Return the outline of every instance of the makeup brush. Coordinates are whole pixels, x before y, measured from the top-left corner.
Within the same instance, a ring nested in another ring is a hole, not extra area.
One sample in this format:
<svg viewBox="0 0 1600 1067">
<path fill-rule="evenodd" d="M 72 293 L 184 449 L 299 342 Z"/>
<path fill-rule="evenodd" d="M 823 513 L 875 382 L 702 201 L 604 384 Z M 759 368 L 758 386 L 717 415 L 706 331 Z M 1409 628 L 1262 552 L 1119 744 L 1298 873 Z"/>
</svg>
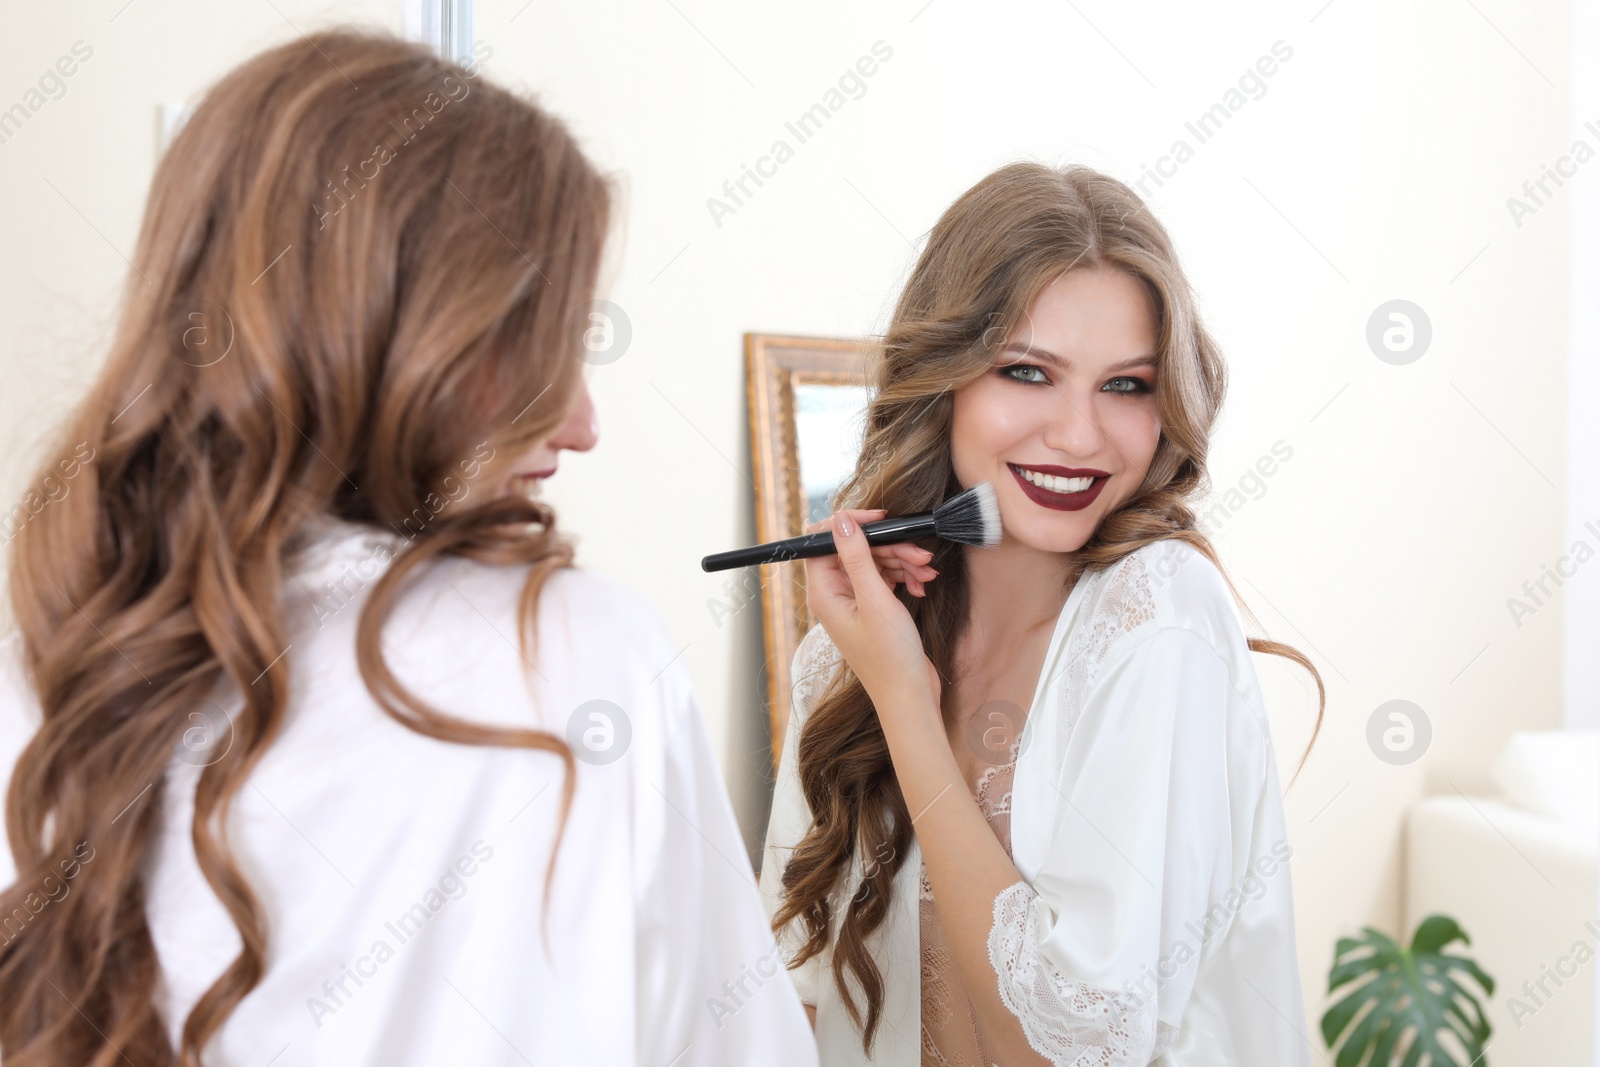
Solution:
<svg viewBox="0 0 1600 1067">
<path fill-rule="evenodd" d="M 929 536 L 981 547 L 993 547 L 1001 541 L 1001 526 L 997 500 L 992 483 L 984 482 L 943 502 L 934 511 L 902 517 L 889 517 L 860 525 L 869 545 L 891 544 Z M 709 572 L 834 554 L 836 550 L 831 529 L 745 548 L 713 554 L 702 558 L 702 570 Z"/>
</svg>

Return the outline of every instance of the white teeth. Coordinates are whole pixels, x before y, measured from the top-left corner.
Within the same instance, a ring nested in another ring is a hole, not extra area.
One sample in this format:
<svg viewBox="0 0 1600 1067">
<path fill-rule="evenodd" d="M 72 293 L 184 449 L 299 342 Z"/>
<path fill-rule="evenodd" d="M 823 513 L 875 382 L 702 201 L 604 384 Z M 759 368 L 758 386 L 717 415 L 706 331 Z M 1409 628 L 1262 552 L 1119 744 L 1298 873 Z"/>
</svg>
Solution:
<svg viewBox="0 0 1600 1067">
<path fill-rule="evenodd" d="M 1042 474 L 1026 468 L 1019 468 L 1024 478 L 1032 484 L 1060 494 L 1069 494 L 1085 491 L 1095 482 L 1093 477 L 1066 478 Z"/>
</svg>

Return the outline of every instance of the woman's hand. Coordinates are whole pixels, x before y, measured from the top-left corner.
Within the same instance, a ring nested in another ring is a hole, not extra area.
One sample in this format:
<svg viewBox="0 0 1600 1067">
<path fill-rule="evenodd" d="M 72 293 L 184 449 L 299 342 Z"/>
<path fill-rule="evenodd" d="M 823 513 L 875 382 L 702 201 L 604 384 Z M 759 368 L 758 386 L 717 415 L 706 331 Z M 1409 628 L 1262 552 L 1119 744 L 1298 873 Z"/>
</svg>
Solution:
<svg viewBox="0 0 1600 1067">
<path fill-rule="evenodd" d="M 910 542 L 899 542 L 894 544 L 871 546 L 871 552 L 885 578 L 893 585 L 905 584 L 913 596 L 925 596 L 925 583 L 938 576 L 938 571 L 930 566 L 934 553 Z M 887 513 L 885 509 L 861 509 L 848 512 L 864 523 L 884 518 Z M 831 517 L 804 527 L 803 533 L 814 533 L 830 528 L 832 521 Z"/>
<path fill-rule="evenodd" d="M 924 596 L 924 585 L 938 574 L 927 564 L 933 553 L 908 543 L 873 547 L 868 545 L 860 524 L 883 518 L 884 509 L 850 509 L 807 527 L 806 533 L 832 528 L 837 554 L 805 559 L 808 604 L 880 710 L 902 701 L 927 702 L 937 714 L 941 689 L 937 673 L 923 651 L 921 639 L 911 615 L 892 591 L 903 580 L 913 595 Z"/>
</svg>

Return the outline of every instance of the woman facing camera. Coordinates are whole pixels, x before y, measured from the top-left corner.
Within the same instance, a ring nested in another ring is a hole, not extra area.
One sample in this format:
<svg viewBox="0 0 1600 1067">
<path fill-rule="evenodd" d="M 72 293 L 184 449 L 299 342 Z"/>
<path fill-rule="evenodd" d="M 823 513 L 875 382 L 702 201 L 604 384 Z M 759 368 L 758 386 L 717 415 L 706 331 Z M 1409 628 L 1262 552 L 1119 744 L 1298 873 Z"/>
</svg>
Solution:
<svg viewBox="0 0 1600 1067">
<path fill-rule="evenodd" d="M 1288 1067 L 1308 1063 L 1279 775 L 1251 651 L 1286 655 L 1318 677 L 1294 648 L 1246 635 L 1227 579 L 1189 504 L 1205 485 L 1209 438 L 1225 392 L 1225 371 L 1162 225 L 1125 185 L 1087 168 L 1015 164 L 983 178 L 939 219 L 897 305 L 875 366 L 864 448 L 829 525 L 840 553 L 807 561 L 808 605 L 820 621 L 801 642 L 760 882 L 800 993 L 812 1014 L 825 1067 L 862 1064 Z M 992 549 L 939 541 L 915 559 L 871 550 L 859 525 L 888 514 L 917 514 L 983 481 L 995 486 L 1004 539 Z"/>
<path fill-rule="evenodd" d="M 814 1039 L 776 949 L 684 665 L 653 608 L 610 582 L 579 568 L 536 484 L 597 435 L 579 357 L 606 236 L 612 193 L 561 123 L 537 107 L 413 45 L 337 32 L 304 38 L 244 63 L 208 93 L 159 163 L 116 335 L 102 371 L 54 444 L 74 469 L 67 489 L 15 529 L 9 587 L 19 630 L 0 643 L 0 782 L 8 782 L 0 863 L 0 1050 L 7 1067 L 368 1064 L 815 1065 Z"/>
</svg>

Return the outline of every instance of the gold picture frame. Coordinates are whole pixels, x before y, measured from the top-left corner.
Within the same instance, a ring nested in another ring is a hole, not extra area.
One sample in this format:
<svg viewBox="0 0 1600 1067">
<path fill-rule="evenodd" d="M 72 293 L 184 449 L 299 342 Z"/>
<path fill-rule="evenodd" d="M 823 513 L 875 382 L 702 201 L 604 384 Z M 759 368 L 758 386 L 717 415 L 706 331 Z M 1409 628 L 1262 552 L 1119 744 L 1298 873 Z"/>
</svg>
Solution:
<svg viewBox="0 0 1600 1067">
<path fill-rule="evenodd" d="M 871 344 L 862 340 L 747 333 L 744 340 L 757 541 L 763 543 L 802 534 L 820 500 L 828 499 L 839 482 L 832 477 L 847 463 L 852 466 L 860 443 L 841 419 L 853 408 L 863 412 L 869 392 L 865 368 Z M 790 708 L 791 666 L 797 644 L 815 621 L 806 604 L 804 565 L 799 563 L 761 565 L 760 572 L 772 765 L 777 767 Z"/>
</svg>

